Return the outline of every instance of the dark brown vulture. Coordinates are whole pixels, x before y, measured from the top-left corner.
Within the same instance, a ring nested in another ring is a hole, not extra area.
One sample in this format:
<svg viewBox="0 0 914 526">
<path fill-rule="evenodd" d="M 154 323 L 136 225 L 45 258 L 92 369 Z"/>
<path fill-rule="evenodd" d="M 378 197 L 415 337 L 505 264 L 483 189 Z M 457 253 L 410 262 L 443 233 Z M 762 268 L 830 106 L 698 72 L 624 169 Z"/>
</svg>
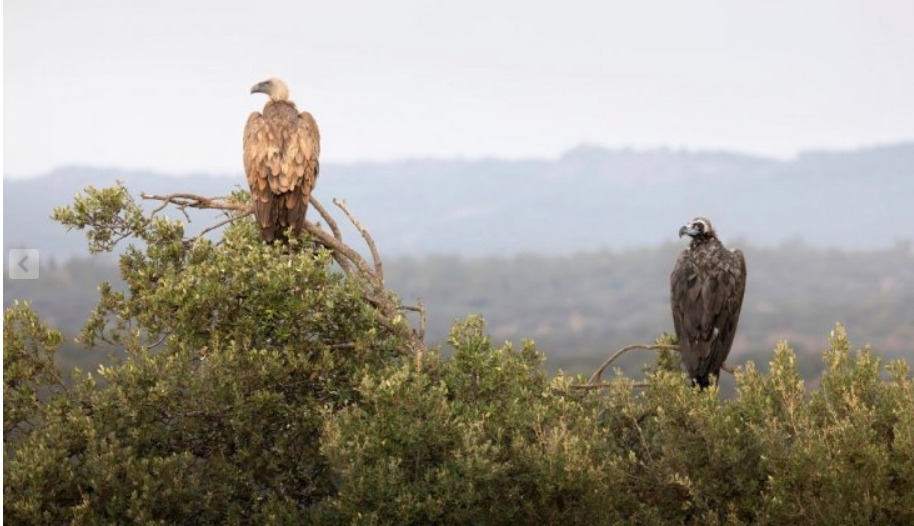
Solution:
<svg viewBox="0 0 914 526">
<path fill-rule="evenodd" d="M 734 341 L 746 284 L 746 266 L 743 254 L 740 250 L 729 250 L 719 241 L 709 219 L 698 217 L 680 228 L 679 236 L 687 235 L 691 237 L 690 246 L 679 255 L 671 275 L 671 306 L 675 330 L 681 354 L 693 383 L 703 388 L 710 386 L 710 375 L 717 377 Z"/>
<path fill-rule="evenodd" d="M 286 231 L 290 226 L 296 235 L 303 229 L 310 196 L 318 178 L 320 141 L 319 131 L 315 119 L 307 111 L 299 113 L 294 103 L 288 100 L 289 93 L 286 84 L 279 79 L 274 78 L 257 84 L 251 88 L 251 93 L 264 93 L 270 97 L 262 112 L 254 112 L 249 116 L 244 132 L 244 165 L 251 193 L 253 210 L 264 240 L 286 242 Z"/>
</svg>

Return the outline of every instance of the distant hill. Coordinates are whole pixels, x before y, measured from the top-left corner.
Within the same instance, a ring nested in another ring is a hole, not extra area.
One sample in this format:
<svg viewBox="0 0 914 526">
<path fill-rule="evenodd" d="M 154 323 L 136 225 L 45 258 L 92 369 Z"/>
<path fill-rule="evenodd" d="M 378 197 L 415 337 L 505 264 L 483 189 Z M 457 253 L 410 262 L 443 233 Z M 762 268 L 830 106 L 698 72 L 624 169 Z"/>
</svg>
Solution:
<svg viewBox="0 0 914 526">
<path fill-rule="evenodd" d="M 669 272 L 682 244 L 672 242 L 650 248 L 612 252 L 583 252 L 568 256 L 522 256 L 470 259 L 451 256 L 392 258 L 385 261 L 386 283 L 408 303 L 421 298 L 428 312 L 428 339 L 431 344 L 446 339 L 454 320 L 475 312 L 485 316 L 489 332 L 496 341 L 533 338 L 547 354 L 549 367 L 584 373 L 593 370 L 612 350 L 634 342 L 650 342 L 663 331 L 673 331 L 669 308 Z M 749 279 L 733 356 L 735 363 L 751 359 L 765 365 L 777 340 L 787 339 L 801 357 L 801 369 L 808 379 L 822 369 L 821 352 L 826 346 L 826 336 L 837 320 L 846 324 L 855 344 L 872 343 L 881 355 L 890 358 L 913 355 L 914 342 L 914 244 L 906 243 L 875 251 L 849 251 L 813 248 L 797 243 L 771 248 L 743 245 L 748 262 Z M 116 264 L 74 258 L 64 263 L 46 264 L 40 280 L 4 280 L 4 308 L 15 299 L 29 299 L 46 321 L 74 336 L 98 301 L 97 285 L 103 281 L 119 284 Z M 106 353 L 90 353 L 70 345 L 61 355 L 62 363 L 91 369 Z M 620 363 L 632 374 L 640 373 L 640 366 L 652 358 L 634 354 Z"/>
<path fill-rule="evenodd" d="M 582 146 L 552 160 L 415 160 L 378 163 L 325 164 L 315 194 L 329 206 L 332 197 L 343 198 L 369 228 L 386 256 L 419 256 L 431 254 L 460 254 L 468 256 L 512 255 L 524 252 L 557 255 L 586 250 L 615 250 L 654 245 L 674 239 L 679 224 L 696 215 L 711 216 L 725 241 L 743 240 L 764 246 L 800 240 L 815 246 L 852 249 L 886 247 L 898 241 L 914 239 L 914 210 L 909 201 L 914 192 L 914 143 L 850 151 L 806 153 L 788 162 L 730 153 L 663 150 L 631 151 Z M 86 254 L 83 236 L 65 232 L 47 218 L 55 206 L 66 204 L 86 185 L 106 186 L 122 179 L 133 193 L 182 191 L 220 196 L 245 183 L 241 172 L 230 177 L 194 174 L 179 177 L 156 173 L 85 167 L 65 167 L 38 178 L 4 181 L 4 249 L 23 247 L 41 248 L 44 256 L 65 257 Z"/>
</svg>

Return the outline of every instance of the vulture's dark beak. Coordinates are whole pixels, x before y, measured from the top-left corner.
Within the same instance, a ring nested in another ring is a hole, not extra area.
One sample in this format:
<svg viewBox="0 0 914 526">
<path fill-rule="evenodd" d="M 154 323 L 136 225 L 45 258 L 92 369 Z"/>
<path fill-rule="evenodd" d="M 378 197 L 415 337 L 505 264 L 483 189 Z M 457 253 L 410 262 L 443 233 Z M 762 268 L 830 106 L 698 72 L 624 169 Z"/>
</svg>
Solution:
<svg viewBox="0 0 914 526">
<path fill-rule="evenodd" d="M 684 235 L 694 236 L 699 233 L 698 232 L 698 231 L 689 225 L 683 225 L 679 230 L 679 236 L 680 238 Z"/>
<path fill-rule="evenodd" d="M 250 94 L 259 93 L 269 94 L 270 85 L 269 81 L 265 81 L 254 85 L 251 89 Z"/>
</svg>

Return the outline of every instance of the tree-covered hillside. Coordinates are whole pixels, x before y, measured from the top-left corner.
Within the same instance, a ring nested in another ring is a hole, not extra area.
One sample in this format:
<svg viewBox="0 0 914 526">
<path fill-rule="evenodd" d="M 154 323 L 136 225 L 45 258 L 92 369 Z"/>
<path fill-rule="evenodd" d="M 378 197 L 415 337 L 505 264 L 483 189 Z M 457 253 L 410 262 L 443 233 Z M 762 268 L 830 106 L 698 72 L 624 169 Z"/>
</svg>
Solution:
<svg viewBox="0 0 914 526">
<path fill-rule="evenodd" d="M 651 341 L 660 331 L 672 331 L 669 302 L 669 275 L 678 252 L 685 244 L 622 252 L 580 253 L 565 257 L 518 256 L 513 258 L 470 260 L 439 258 L 397 260 L 388 266 L 388 283 L 404 297 L 423 297 L 430 310 L 430 334 L 442 338 L 453 320 L 468 312 L 483 314 L 495 339 L 534 338 L 549 358 L 549 365 L 580 371 L 594 366 L 610 350 L 630 343 Z M 914 255 L 909 244 L 899 244 L 892 249 L 854 252 L 817 249 L 796 243 L 773 247 L 740 246 L 746 254 L 749 278 L 738 334 L 732 353 L 737 357 L 765 355 L 779 339 L 789 339 L 801 354 L 818 354 L 826 344 L 821 335 L 837 321 L 852 322 L 859 337 L 891 356 L 911 355 L 914 338 Z"/>
<path fill-rule="evenodd" d="M 684 245 L 667 244 L 656 248 L 618 252 L 580 253 L 569 257 L 521 256 L 510 258 L 463 259 L 454 257 L 402 258 L 385 262 L 387 284 L 403 298 L 423 300 L 428 314 L 428 339 L 431 343 L 445 341 L 453 321 L 472 313 L 485 316 L 491 336 L 498 340 L 535 339 L 546 354 L 548 369 L 584 374 L 598 365 L 612 350 L 628 344 L 650 342 L 662 331 L 673 331 L 669 310 L 669 274 L 677 253 Z M 906 243 L 884 250 L 853 252 L 812 248 L 798 243 L 774 247 L 741 246 L 748 259 L 749 280 L 738 336 L 733 351 L 734 360 L 756 359 L 761 364 L 779 339 L 788 339 L 800 355 L 802 373 L 811 380 L 823 367 L 818 355 L 827 344 L 823 336 L 838 320 L 852 325 L 858 340 L 873 344 L 888 357 L 914 355 L 914 253 Z M 103 281 L 121 283 L 115 266 L 102 260 L 77 259 L 44 267 L 40 281 L 4 281 L 6 307 L 14 299 L 29 299 L 46 320 L 69 335 L 76 335 L 98 298 L 97 284 Z M 72 345 L 60 353 L 63 364 L 81 363 L 85 370 L 104 353 L 88 353 Z M 643 356 L 630 356 L 619 363 L 632 374 L 640 370 Z"/>
</svg>

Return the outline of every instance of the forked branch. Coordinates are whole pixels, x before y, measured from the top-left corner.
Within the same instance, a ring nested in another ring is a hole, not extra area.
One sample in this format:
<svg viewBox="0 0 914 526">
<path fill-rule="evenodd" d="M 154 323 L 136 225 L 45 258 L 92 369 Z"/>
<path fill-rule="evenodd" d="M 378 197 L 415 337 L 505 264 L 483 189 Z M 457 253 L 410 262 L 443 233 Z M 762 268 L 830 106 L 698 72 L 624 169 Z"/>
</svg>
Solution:
<svg viewBox="0 0 914 526">
<path fill-rule="evenodd" d="M 183 211 L 187 208 L 204 209 L 209 209 L 244 212 L 251 211 L 249 206 L 230 198 L 222 197 L 209 198 L 193 194 L 185 193 L 174 193 L 166 195 L 160 195 L 141 193 L 140 196 L 143 200 L 153 200 L 160 201 L 163 203 L 151 212 L 150 217 L 154 216 L 165 208 L 170 204 Z"/>
<path fill-rule="evenodd" d="M 334 199 L 334 204 L 342 210 L 353 225 L 359 232 L 369 249 L 372 259 L 370 264 L 354 249 L 343 242 L 341 231 L 337 222 L 312 194 L 310 202 L 330 229 L 329 233 L 313 222 L 305 221 L 304 229 L 326 248 L 345 274 L 356 280 L 363 288 L 365 298 L 377 309 L 379 322 L 393 331 L 401 331 L 405 322 L 408 335 L 409 350 L 418 356 L 424 349 L 424 339 L 426 320 L 425 309 L 421 302 L 414 306 L 403 305 L 384 287 L 383 264 L 377 247 L 370 233 L 347 207 L 345 201 Z M 203 230 L 193 241 L 205 234 L 251 214 L 252 210 L 249 205 L 230 198 L 219 197 L 212 198 L 186 193 L 159 195 L 141 193 L 141 199 L 162 202 L 149 215 L 150 219 L 169 205 L 173 205 L 186 215 L 186 208 L 220 210 L 234 213 L 224 220 Z M 406 317 L 402 315 L 401 311 L 410 311 L 419 313 L 419 328 L 413 328 Z"/>
</svg>

